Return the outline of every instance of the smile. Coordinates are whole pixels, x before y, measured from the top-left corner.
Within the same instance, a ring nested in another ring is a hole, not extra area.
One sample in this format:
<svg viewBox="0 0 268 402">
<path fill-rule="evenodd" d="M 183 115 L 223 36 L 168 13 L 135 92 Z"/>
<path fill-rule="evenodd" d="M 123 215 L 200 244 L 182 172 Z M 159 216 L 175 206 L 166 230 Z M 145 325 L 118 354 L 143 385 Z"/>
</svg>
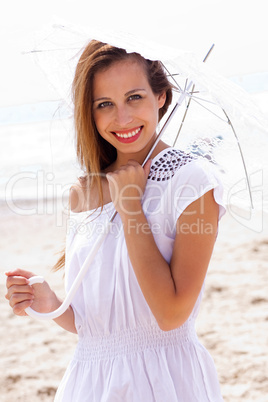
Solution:
<svg viewBox="0 0 268 402">
<path fill-rule="evenodd" d="M 113 132 L 113 133 L 120 142 L 122 142 L 126 143 L 135 141 L 139 136 L 142 130 L 143 126 L 138 127 L 138 128 L 127 131 Z"/>
<path fill-rule="evenodd" d="M 140 131 L 142 127 L 137 128 L 136 130 L 125 133 L 123 133 L 115 132 L 116 136 L 117 136 L 121 138 L 130 138 L 136 135 Z"/>
</svg>

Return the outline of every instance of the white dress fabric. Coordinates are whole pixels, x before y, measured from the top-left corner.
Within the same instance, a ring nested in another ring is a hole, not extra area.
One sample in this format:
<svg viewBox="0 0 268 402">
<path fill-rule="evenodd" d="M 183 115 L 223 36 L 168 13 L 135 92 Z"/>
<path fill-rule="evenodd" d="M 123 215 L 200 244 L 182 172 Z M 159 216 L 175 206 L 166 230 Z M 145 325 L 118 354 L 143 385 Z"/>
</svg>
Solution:
<svg viewBox="0 0 268 402">
<path fill-rule="evenodd" d="M 222 400 L 217 374 L 212 358 L 199 341 L 194 327 L 200 304 L 203 288 L 188 320 L 179 328 L 169 331 L 161 331 L 141 291 L 129 258 L 123 232 L 120 216 L 117 214 L 103 243 L 88 271 L 72 303 L 78 335 L 78 343 L 77 347 L 56 394 L 55 402 L 217 402 Z M 210 163 L 205 163 L 173 148 L 167 148 L 153 159 L 150 173 L 143 198 L 143 208 L 154 236 L 157 245 L 164 258 L 169 264 L 172 254 L 177 219 L 185 208 L 208 191 L 214 188 L 214 197 L 219 206 L 219 220 L 225 211 L 222 201 L 222 186 Z M 113 204 L 109 203 L 101 210 L 70 213 L 66 250 L 66 290 L 68 291 L 82 266 L 96 238 L 105 229 L 105 224 L 113 212 Z M 201 220 L 199 230 L 209 230 Z"/>
</svg>

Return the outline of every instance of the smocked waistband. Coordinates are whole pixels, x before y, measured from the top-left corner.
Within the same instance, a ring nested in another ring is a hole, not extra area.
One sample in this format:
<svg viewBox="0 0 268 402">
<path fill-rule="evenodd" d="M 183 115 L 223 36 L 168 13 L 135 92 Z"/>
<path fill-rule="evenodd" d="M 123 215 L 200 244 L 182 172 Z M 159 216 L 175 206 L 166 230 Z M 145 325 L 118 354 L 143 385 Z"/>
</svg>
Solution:
<svg viewBox="0 0 268 402">
<path fill-rule="evenodd" d="M 183 325 L 180 328 L 166 332 L 161 330 L 157 326 L 140 327 L 124 330 L 106 335 L 90 336 L 91 335 L 80 338 L 74 355 L 74 360 L 83 361 L 89 361 L 113 359 L 118 356 L 127 355 L 143 351 L 147 349 L 159 349 L 165 347 L 178 345 L 182 343 L 197 341 L 197 336 L 193 326 Z"/>
</svg>

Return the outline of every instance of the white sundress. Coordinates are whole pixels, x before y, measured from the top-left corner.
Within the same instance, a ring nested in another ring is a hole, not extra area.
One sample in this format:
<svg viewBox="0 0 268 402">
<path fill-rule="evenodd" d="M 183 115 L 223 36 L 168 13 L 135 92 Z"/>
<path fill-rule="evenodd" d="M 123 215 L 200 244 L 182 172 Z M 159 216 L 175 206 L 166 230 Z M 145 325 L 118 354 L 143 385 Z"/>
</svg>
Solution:
<svg viewBox="0 0 268 402">
<path fill-rule="evenodd" d="M 215 402 L 223 401 L 215 367 L 211 356 L 198 340 L 194 326 L 201 300 L 202 290 L 188 320 L 179 328 L 169 331 L 161 331 L 141 291 L 129 258 L 119 215 L 117 214 L 105 239 L 86 275 L 72 303 L 78 335 L 78 343 L 73 357 L 59 386 L 55 399 L 56 402 Z M 167 148 L 158 154 L 153 160 L 143 199 L 143 208 L 160 252 L 169 264 L 174 244 L 176 222 L 182 211 L 190 204 L 208 191 L 214 188 L 214 197 L 219 206 L 219 220 L 225 211 L 222 201 L 222 186 L 209 163 L 205 164 L 189 155 L 173 148 Z M 114 211 L 113 204 L 109 203 L 101 210 L 70 213 L 66 247 L 66 290 L 68 291 L 78 273 L 96 238 L 103 230 L 105 223 Z M 200 221 L 200 231 L 205 229 Z"/>
</svg>

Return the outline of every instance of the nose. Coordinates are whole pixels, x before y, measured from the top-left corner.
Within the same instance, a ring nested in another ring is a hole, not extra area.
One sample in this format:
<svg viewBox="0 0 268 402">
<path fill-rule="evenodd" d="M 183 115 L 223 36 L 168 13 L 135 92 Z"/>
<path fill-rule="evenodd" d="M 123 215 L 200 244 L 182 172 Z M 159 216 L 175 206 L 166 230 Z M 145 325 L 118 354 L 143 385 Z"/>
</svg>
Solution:
<svg viewBox="0 0 268 402">
<path fill-rule="evenodd" d="M 126 104 L 117 106 L 115 114 L 115 121 L 120 127 L 124 127 L 131 123 L 133 118 L 131 112 L 128 107 Z"/>
</svg>

